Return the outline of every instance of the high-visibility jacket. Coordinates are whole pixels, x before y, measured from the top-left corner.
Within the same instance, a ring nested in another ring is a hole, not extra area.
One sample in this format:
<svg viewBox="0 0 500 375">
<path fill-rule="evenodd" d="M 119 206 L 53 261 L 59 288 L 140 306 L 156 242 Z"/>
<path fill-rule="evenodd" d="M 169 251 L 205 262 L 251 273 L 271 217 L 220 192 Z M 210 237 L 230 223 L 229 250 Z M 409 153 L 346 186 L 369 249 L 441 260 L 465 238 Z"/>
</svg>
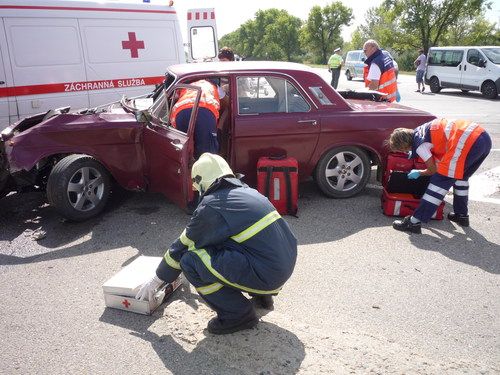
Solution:
<svg viewBox="0 0 500 375">
<path fill-rule="evenodd" d="M 334 55 L 331 55 L 328 61 L 328 65 L 331 69 L 335 69 L 340 68 L 343 62 L 343 60 L 341 56 L 337 54 L 332 54 Z"/>
<path fill-rule="evenodd" d="M 476 140 L 485 130 L 478 124 L 470 121 L 462 120 L 448 120 L 444 119 L 437 119 L 417 127 L 414 132 L 412 150 L 412 155 L 417 155 L 416 150 L 422 143 L 427 142 L 433 145 L 431 152 L 435 160 L 437 167 L 437 173 L 451 178 L 462 179 L 464 175 L 465 163 L 467 156 Z"/>
<path fill-rule="evenodd" d="M 215 116 L 216 120 L 219 118 L 220 100 L 217 87 L 213 84 L 205 80 L 200 80 L 189 84 L 202 88 L 201 89 L 201 95 L 199 103 L 199 107 L 209 109 Z M 181 111 L 188 108 L 192 108 L 196 99 L 197 94 L 196 90 L 182 89 L 181 88 L 179 98 L 172 108 L 170 116 L 170 122 L 173 127 L 176 128 L 176 116 Z"/>
<path fill-rule="evenodd" d="M 173 281 L 181 271 L 182 257 L 187 253 L 193 253 L 200 257 L 208 271 L 223 284 L 251 293 L 262 294 L 277 294 L 285 282 L 292 275 L 297 255 L 297 240 L 286 222 L 279 214 L 266 197 L 235 178 L 222 178 L 211 186 L 204 194 L 188 225 L 179 237 L 165 254 L 156 272 L 158 277 L 167 282 Z"/>
<path fill-rule="evenodd" d="M 381 50 L 377 50 L 377 51 L 365 60 L 364 72 L 364 76 L 365 86 L 368 87 L 371 82 L 368 78 L 368 74 L 371 64 L 375 64 L 379 67 L 381 74 L 377 90 L 387 94 L 387 99 L 391 102 L 396 101 L 397 91 L 397 80 L 393 63 L 393 61 L 390 57 L 383 54 Z"/>
</svg>

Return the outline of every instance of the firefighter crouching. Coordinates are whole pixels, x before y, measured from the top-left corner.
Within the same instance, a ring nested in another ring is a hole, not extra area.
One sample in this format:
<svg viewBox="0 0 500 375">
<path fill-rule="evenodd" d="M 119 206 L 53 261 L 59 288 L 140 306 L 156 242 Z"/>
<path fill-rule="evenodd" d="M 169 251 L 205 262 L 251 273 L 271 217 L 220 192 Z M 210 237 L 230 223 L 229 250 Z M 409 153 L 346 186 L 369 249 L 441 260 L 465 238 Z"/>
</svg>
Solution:
<svg viewBox="0 0 500 375">
<path fill-rule="evenodd" d="M 216 334 L 225 334 L 254 327 L 258 321 L 253 304 L 241 292 L 245 292 L 253 296 L 255 304 L 263 308 L 272 309 L 273 305 L 272 296 L 277 294 L 291 275 L 295 265 L 297 253 L 297 241 L 286 222 L 278 213 L 268 199 L 236 178 L 226 161 L 220 156 L 205 152 L 194 164 L 192 168 L 193 187 L 200 193 L 200 202 L 185 230 L 166 252 L 152 279 L 141 287 L 136 298 L 141 299 L 149 299 L 162 282 L 172 282 L 183 272 L 188 281 L 195 287 L 201 297 L 218 315 L 208 322 L 207 331 Z"/>
</svg>

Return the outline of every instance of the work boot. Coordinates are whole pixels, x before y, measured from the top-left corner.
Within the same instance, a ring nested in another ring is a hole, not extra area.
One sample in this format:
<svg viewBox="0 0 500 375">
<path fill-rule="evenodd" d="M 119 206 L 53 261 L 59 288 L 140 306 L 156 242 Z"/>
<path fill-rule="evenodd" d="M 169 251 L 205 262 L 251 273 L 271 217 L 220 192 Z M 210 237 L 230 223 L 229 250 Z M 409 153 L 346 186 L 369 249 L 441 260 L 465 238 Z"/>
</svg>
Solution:
<svg viewBox="0 0 500 375">
<path fill-rule="evenodd" d="M 270 311 L 274 310 L 274 303 L 272 295 L 254 295 L 253 294 L 252 299 L 256 307 L 259 307 Z"/>
<path fill-rule="evenodd" d="M 458 224 L 463 227 L 469 227 L 469 217 L 468 215 L 464 215 L 452 213 L 449 213 L 447 217 L 450 221 L 456 222 Z"/>
<path fill-rule="evenodd" d="M 249 314 L 240 319 L 234 320 L 224 320 L 217 317 L 212 318 L 208 323 L 207 328 L 210 333 L 219 335 L 232 333 L 243 330 L 250 329 L 256 326 L 258 322 L 258 318 L 256 315 L 254 309 Z"/>
<path fill-rule="evenodd" d="M 411 216 L 407 216 L 400 220 L 395 220 L 393 223 L 393 228 L 400 231 L 405 231 L 407 232 L 421 234 L 421 222 L 413 224 L 410 220 Z"/>
</svg>

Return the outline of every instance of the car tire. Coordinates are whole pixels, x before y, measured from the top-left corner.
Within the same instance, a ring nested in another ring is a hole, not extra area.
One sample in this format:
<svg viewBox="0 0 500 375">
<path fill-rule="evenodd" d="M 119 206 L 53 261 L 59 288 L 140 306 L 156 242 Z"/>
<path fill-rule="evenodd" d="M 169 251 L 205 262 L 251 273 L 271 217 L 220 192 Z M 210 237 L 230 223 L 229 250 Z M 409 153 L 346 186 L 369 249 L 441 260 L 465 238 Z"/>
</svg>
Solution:
<svg viewBox="0 0 500 375">
<path fill-rule="evenodd" d="M 321 191 L 326 195 L 333 198 L 349 198 L 361 192 L 365 187 L 369 179 L 371 171 L 369 156 L 362 149 L 352 146 L 341 146 L 333 148 L 324 155 L 320 160 L 316 168 L 315 175 L 316 182 Z"/>
<path fill-rule="evenodd" d="M 353 77 L 351 76 L 353 75 L 351 75 L 349 70 L 346 70 L 345 74 L 348 81 L 351 81 Z"/>
<path fill-rule="evenodd" d="M 487 81 L 485 82 L 484 82 L 481 88 L 481 92 L 483 96 L 489 99 L 496 99 L 498 95 L 498 92 L 495 83 L 492 81 Z"/>
<path fill-rule="evenodd" d="M 47 185 L 47 197 L 50 204 L 64 217 L 72 221 L 84 221 L 99 214 L 104 208 L 110 194 L 111 188 L 111 181 L 109 173 L 104 166 L 91 156 L 81 155 L 71 155 L 64 158 L 57 163 L 50 173 Z"/>
<path fill-rule="evenodd" d="M 438 93 L 442 90 L 441 89 L 439 82 L 439 79 L 435 76 L 434 76 L 430 79 L 429 83 L 430 89 L 432 93 Z"/>
</svg>

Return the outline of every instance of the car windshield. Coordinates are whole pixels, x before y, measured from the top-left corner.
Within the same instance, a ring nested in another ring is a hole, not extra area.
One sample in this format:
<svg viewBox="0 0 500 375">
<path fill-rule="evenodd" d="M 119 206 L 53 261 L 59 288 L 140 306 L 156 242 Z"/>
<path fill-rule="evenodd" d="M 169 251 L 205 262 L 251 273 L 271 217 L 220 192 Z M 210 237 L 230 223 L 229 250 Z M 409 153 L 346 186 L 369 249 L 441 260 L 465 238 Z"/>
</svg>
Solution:
<svg viewBox="0 0 500 375">
<path fill-rule="evenodd" d="M 481 50 L 486 56 L 489 60 L 495 64 L 500 64 L 500 48 L 482 48 Z"/>
</svg>

